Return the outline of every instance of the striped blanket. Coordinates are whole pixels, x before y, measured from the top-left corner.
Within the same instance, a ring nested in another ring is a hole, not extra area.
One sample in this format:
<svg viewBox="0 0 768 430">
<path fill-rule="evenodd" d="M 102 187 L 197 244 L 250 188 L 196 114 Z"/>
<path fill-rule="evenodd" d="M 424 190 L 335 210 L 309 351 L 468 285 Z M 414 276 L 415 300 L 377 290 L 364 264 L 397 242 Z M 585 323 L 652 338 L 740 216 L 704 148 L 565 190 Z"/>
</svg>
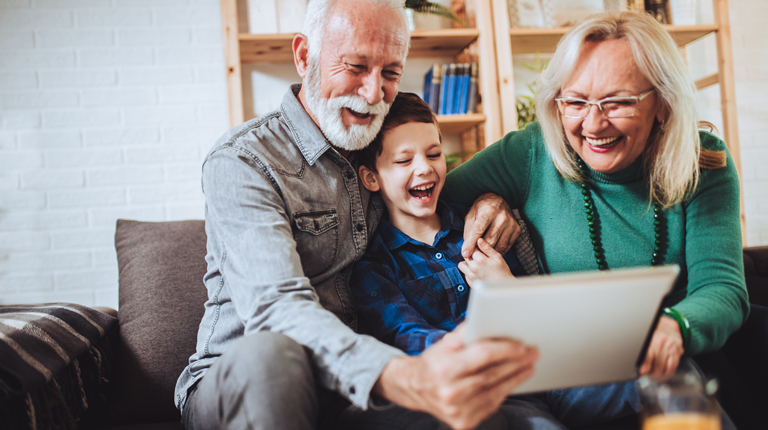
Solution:
<svg viewBox="0 0 768 430">
<path fill-rule="evenodd" d="M 77 358 L 87 351 L 117 323 L 117 319 L 88 307 L 66 303 L 49 303 L 34 305 L 8 305 L 0 306 L 0 398 L 6 398 L 23 393 L 28 393 L 44 386 L 63 369 Z"/>
</svg>

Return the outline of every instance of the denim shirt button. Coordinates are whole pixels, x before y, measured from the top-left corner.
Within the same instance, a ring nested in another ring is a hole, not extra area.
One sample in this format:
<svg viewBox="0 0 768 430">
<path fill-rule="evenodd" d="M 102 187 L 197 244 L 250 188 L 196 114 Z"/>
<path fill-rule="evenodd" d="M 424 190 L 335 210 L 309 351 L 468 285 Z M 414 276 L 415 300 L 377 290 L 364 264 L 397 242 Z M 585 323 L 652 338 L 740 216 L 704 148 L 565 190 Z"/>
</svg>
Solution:
<svg viewBox="0 0 768 430">
<path fill-rule="evenodd" d="M 459 285 L 457 289 L 458 289 L 459 292 L 463 292 L 465 289 L 466 288 L 462 285 Z"/>
<path fill-rule="evenodd" d="M 358 223 L 356 226 L 357 231 L 359 232 L 363 231 L 365 227 L 364 226 L 362 223 Z"/>
<path fill-rule="evenodd" d="M 435 253 L 435 258 L 437 259 L 441 259 L 443 258 L 443 254 L 439 252 L 436 255 Z"/>
<path fill-rule="evenodd" d="M 356 392 L 356 390 L 354 386 L 351 386 L 349 389 L 350 394 L 355 394 Z"/>
<path fill-rule="evenodd" d="M 354 179 L 355 177 L 354 173 L 350 172 L 348 172 L 345 174 L 345 178 L 350 181 Z"/>
</svg>

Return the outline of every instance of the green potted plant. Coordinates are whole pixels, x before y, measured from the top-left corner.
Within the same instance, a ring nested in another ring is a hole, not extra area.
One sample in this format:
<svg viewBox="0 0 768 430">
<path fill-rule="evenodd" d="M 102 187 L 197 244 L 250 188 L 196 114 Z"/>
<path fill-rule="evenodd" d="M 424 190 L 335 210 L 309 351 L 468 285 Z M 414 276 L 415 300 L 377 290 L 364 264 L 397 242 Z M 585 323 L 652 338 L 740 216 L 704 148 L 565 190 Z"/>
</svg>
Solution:
<svg viewBox="0 0 768 430">
<path fill-rule="evenodd" d="M 435 15 L 443 17 L 453 21 L 466 28 L 466 23 L 462 20 L 449 8 L 438 3 L 425 0 L 406 0 L 405 5 L 410 18 L 409 26 L 412 31 L 413 29 L 413 12 L 422 13 Z"/>
<path fill-rule="evenodd" d="M 531 93 L 531 95 L 518 95 L 516 102 L 516 106 L 518 121 L 518 129 L 520 130 L 524 129 L 527 125 L 537 120 L 536 113 L 535 99 L 536 93 L 536 82 L 534 81 L 525 85 Z M 537 52 L 534 59 L 534 64 L 523 63 L 523 66 L 530 70 L 540 74 L 546 67 L 549 62 L 540 62 L 538 52 Z"/>
</svg>

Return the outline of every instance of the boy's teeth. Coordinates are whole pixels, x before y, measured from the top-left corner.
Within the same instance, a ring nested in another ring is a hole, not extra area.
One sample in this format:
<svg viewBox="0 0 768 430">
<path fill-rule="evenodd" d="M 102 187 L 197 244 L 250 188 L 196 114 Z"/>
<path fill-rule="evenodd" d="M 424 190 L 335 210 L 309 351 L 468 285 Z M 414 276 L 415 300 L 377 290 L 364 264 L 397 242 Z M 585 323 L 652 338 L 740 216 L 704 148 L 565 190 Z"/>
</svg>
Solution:
<svg viewBox="0 0 768 430">
<path fill-rule="evenodd" d="M 586 137 L 585 138 L 590 145 L 595 146 L 601 146 L 606 145 L 612 143 L 620 138 L 620 136 L 615 136 L 617 137 L 611 137 L 596 139 L 594 139 Z"/>
<path fill-rule="evenodd" d="M 431 185 L 427 185 L 411 188 L 414 190 L 426 190 L 431 188 L 435 185 L 433 184 L 429 184 Z"/>
</svg>

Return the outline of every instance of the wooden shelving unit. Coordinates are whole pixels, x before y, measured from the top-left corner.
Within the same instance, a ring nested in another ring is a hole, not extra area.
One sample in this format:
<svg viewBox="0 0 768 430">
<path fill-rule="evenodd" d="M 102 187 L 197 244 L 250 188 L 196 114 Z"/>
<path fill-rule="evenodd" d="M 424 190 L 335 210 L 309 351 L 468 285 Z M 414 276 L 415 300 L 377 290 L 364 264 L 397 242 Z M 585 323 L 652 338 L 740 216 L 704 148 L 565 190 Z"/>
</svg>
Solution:
<svg viewBox="0 0 768 430">
<path fill-rule="evenodd" d="M 741 169 L 738 130 L 735 99 L 735 88 L 730 27 L 727 0 L 713 0 L 715 23 L 707 25 L 694 25 L 686 26 L 664 25 L 666 29 L 681 48 L 712 33 L 716 40 L 718 56 L 718 73 L 701 78 L 696 83 L 699 90 L 719 83 L 723 126 L 723 138 L 728 146 L 738 172 L 741 177 Z M 506 131 L 517 130 L 516 96 L 514 87 L 513 56 L 517 54 L 553 53 L 558 43 L 570 28 L 566 27 L 554 28 L 510 28 L 506 0 L 492 0 L 497 59 L 502 127 Z M 742 190 L 741 208 L 742 236 L 746 244 L 746 234 L 743 195 Z"/>
<path fill-rule="evenodd" d="M 435 30 L 416 30 L 412 32 L 409 57 L 431 58 L 442 57 L 455 57 L 471 45 L 477 44 L 480 69 L 480 91 L 485 112 L 465 115 L 442 115 L 437 118 L 444 134 L 461 133 L 477 126 L 484 127 L 484 142 L 477 142 L 477 147 L 481 148 L 501 138 L 502 132 L 496 71 L 496 54 L 494 46 L 490 0 L 474 0 L 477 28 L 458 28 Z M 224 35 L 225 59 L 229 97 L 230 124 L 234 126 L 245 121 L 243 101 L 242 65 L 249 63 L 293 63 L 292 43 L 295 33 L 277 34 L 259 34 L 239 33 L 238 20 L 237 0 L 221 0 Z"/>
</svg>

